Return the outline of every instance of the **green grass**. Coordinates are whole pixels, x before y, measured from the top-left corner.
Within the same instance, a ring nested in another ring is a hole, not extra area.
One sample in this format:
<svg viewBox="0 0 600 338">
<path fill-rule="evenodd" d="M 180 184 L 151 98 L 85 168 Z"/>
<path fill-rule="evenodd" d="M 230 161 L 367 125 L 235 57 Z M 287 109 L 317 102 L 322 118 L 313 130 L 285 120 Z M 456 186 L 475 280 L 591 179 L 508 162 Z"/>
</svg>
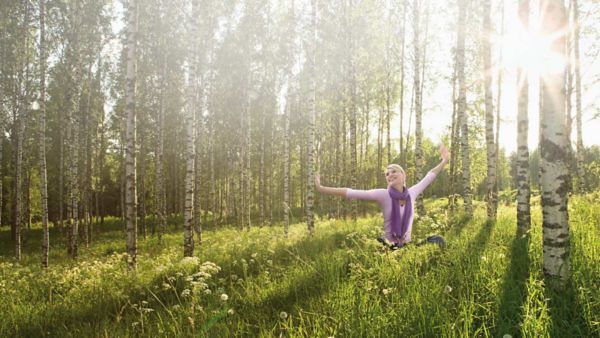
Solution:
<svg viewBox="0 0 600 338">
<path fill-rule="evenodd" d="M 501 206 L 496 224 L 485 222 L 485 205 L 477 203 L 475 217 L 469 220 L 458 214 L 448 217 L 444 199 L 427 202 L 428 215 L 419 219 L 413 229 L 413 242 L 435 233 L 443 233 L 449 244 L 444 251 L 433 245 L 415 246 L 392 252 L 384 250 L 375 239 L 381 233 L 381 217 L 372 217 L 351 221 L 319 220 L 313 237 L 308 235 L 303 224 L 292 224 L 289 238 L 284 238 L 282 226 L 256 228 L 242 232 L 232 227 L 205 231 L 202 245 L 196 247 L 196 258 L 182 259 L 182 232 L 174 219 L 162 244 L 154 237 L 139 241 L 138 272 L 128 272 L 124 255 L 124 233 L 118 221 L 109 219 L 88 248 L 82 246 L 78 260 L 69 259 L 57 233 L 52 233 L 51 267 L 45 273 L 39 266 L 39 229 L 29 230 L 21 264 L 14 261 L 8 231 L 0 231 L 0 336 L 44 336 L 67 337 L 98 336 L 220 336 L 385 337 L 502 337 L 506 334 L 516 337 L 599 337 L 600 332 L 600 208 L 596 204 L 598 195 L 574 196 L 570 203 L 572 277 L 564 288 L 542 275 L 541 213 L 538 199 L 533 200 L 532 230 L 528 236 L 516 237 L 516 215 L 514 206 Z"/>
</svg>

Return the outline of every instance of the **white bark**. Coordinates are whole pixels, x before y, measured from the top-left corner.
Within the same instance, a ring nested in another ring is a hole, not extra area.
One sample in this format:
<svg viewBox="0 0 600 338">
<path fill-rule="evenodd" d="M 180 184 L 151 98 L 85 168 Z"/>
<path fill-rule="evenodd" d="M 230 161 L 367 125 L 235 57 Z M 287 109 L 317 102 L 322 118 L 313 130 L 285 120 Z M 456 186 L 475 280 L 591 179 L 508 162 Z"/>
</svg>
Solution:
<svg viewBox="0 0 600 338">
<path fill-rule="evenodd" d="M 530 218 L 530 180 L 529 165 L 528 132 L 529 127 L 528 116 L 528 86 L 527 70 L 519 68 L 517 74 L 518 105 L 517 120 L 517 175 L 516 179 L 517 183 L 517 222 L 518 228 L 521 233 L 526 233 L 530 228 L 531 219 Z M 523 26 L 528 28 L 529 16 L 529 0 L 521 0 L 519 4 L 519 16 Z"/>
<path fill-rule="evenodd" d="M 585 191 L 585 179 L 584 181 L 585 174 L 583 166 L 584 158 L 584 148 L 582 134 L 582 103 L 581 96 L 582 92 L 581 85 L 580 54 L 580 48 L 579 41 L 580 39 L 579 12 L 578 0 L 572 0 L 573 20 L 574 31 L 573 36 L 574 62 L 575 80 L 575 94 L 576 116 L 576 128 L 577 132 L 576 147 L 577 175 L 578 179 L 577 190 L 579 192 Z"/>
<path fill-rule="evenodd" d="M 568 161 L 568 153 L 566 133 L 566 124 L 564 82 L 564 69 L 557 71 L 548 68 L 542 75 L 542 99 L 540 148 L 541 152 L 541 180 L 543 223 L 543 242 L 544 274 L 557 277 L 564 282 L 570 275 L 569 250 L 569 233 L 568 200 L 569 184 Z M 567 22 L 565 10 L 561 0 L 544 0 L 539 3 L 542 16 L 542 29 L 545 35 L 555 37 L 551 46 L 553 52 L 564 56 L 566 46 L 565 35 L 565 29 Z"/>
<path fill-rule="evenodd" d="M 196 96 L 198 89 L 198 79 L 197 75 L 198 61 L 198 50 L 196 40 L 192 39 L 192 44 L 188 61 L 189 71 L 189 79 L 187 92 L 186 113 L 186 168 L 185 191 L 184 228 L 184 256 L 192 256 L 194 247 L 193 231 L 194 201 L 194 178 L 195 173 L 194 169 L 195 161 L 195 144 L 194 140 L 195 132 Z M 197 17 L 199 13 L 197 0 L 192 0 L 192 12 L 190 24 L 192 29 L 192 37 L 198 37 Z"/>
<path fill-rule="evenodd" d="M 496 150 L 494 132 L 494 115 L 492 85 L 492 71 L 491 48 L 491 44 L 490 40 L 491 36 L 490 9 L 491 5 L 489 0 L 483 1 L 483 52 L 485 99 L 485 118 L 486 138 L 487 172 L 487 213 L 488 219 L 492 220 L 496 218 L 497 197 L 496 176 Z"/>
<path fill-rule="evenodd" d="M 127 234 L 126 244 L 129 257 L 128 261 L 130 269 L 135 269 L 137 261 L 137 206 L 136 183 L 136 158 L 135 154 L 136 144 L 136 109 L 135 105 L 136 83 L 136 63 L 137 5 L 137 0 L 128 0 L 127 40 L 126 106 L 126 143 L 125 166 L 125 174 L 126 180 L 125 185 L 125 214 Z"/>
<path fill-rule="evenodd" d="M 307 165 L 306 190 L 306 213 L 308 230 L 312 234 L 314 231 L 314 154 L 315 132 L 316 98 L 316 53 L 317 49 L 316 42 L 316 30 L 317 0 L 312 0 L 311 23 L 311 44 L 312 44 L 308 62 L 309 72 L 311 75 L 308 102 L 309 107 L 308 126 Z"/>
<path fill-rule="evenodd" d="M 472 198 L 471 194 L 470 179 L 469 137 L 468 132 L 468 118 L 466 108 L 466 92 L 465 69 L 465 46 L 466 6 L 467 8 L 466 0 L 459 0 L 458 32 L 457 45 L 457 69 L 458 91 L 458 100 L 457 105 L 459 121 L 461 133 L 462 176 L 464 205 L 465 213 L 470 217 L 473 213 Z"/>
<path fill-rule="evenodd" d="M 39 127 L 38 135 L 39 149 L 40 193 L 41 200 L 42 224 L 43 229 L 42 250 L 42 267 L 47 269 L 48 265 L 49 241 L 48 218 L 48 207 L 46 157 L 46 149 L 45 144 L 46 140 L 46 131 L 45 120 L 46 116 L 45 93 L 46 88 L 45 84 L 46 68 L 45 39 L 45 0 L 39 0 L 40 36 L 40 40 L 39 44 L 40 52 L 40 104 Z"/>
</svg>

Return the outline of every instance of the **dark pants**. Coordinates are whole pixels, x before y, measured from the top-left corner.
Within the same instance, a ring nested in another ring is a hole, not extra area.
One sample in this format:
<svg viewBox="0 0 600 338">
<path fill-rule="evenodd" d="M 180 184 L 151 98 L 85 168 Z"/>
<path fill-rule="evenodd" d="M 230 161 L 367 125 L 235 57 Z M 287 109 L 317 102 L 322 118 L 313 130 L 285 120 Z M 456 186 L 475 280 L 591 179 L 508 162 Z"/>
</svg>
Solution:
<svg viewBox="0 0 600 338">
<path fill-rule="evenodd" d="M 446 244 L 444 239 L 442 236 L 438 235 L 432 235 L 421 241 L 415 244 L 417 246 L 421 246 L 428 243 L 437 244 L 442 248 L 445 248 Z M 385 246 L 392 250 L 396 250 L 406 246 L 409 244 L 394 243 L 390 243 L 386 241 L 383 237 L 380 237 L 376 240 L 381 243 Z"/>
</svg>

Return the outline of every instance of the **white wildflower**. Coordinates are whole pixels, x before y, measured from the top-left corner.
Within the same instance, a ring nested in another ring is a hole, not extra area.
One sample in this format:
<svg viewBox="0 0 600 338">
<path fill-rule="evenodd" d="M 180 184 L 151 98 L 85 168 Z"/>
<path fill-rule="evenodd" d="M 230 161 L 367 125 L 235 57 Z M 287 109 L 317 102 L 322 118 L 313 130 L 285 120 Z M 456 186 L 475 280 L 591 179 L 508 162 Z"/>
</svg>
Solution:
<svg viewBox="0 0 600 338">
<path fill-rule="evenodd" d="M 184 265 L 199 265 L 200 263 L 200 261 L 198 257 L 184 257 L 181 261 L 180 263 Z"/>
<path fill-rule="evenodd" d="M 235 314 L 235 310 L 232 308 L 231 308 L 226 312 L 230 315 L 234 315 Z"/>
<path fill-rule="evenodd" d="M 220 295 L 220 297 L 223 302 L 224 300 L 224 302 L 228 300 L 228 295 L 224 293 Z"/>
<path fill-rule="evenodd" d="M 187 297 L 191 295 L 191 290 L 189 289 L 185 289 L 181 292 L 181 296 L 183 297 Z"/>
<path fill-rule="evenodd" d="M 251 257 L 255 259 L 256 257 L 257 259 L 258 254 L 257 253 L 253 253 L 252 255 L 251 253 Z"/>
<path fill-rule="evenodd" d="M 211 295 L 212 293 L 213 292 L 209 289 L 205 289 L 207 290 L 204 290 L 204 293 L 207 295 Z"/>
<path fill-rule="evenodd" d="M 282 311 L 281 313 L 280 311 L 279 317 L 283 320 L 287 319 L 288 318 L 288 314 L 286 312 Z"/>
<path fill-rule="evenodd" d="M 451 291 L 453 290 L 451 286 L 447 285 L 446 284 L 444 291 L 447 293 L 453 292 Z"/>
</svg>

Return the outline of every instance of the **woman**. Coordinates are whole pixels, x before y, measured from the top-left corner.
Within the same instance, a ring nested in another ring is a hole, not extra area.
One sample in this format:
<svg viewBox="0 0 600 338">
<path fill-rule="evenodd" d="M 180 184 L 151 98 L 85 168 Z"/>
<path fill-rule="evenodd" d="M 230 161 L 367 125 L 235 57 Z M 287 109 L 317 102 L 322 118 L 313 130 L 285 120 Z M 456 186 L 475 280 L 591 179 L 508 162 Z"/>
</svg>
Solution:
<svg viewBox="0 0 600 338">
<path fill-rule="evenodd" d="M 324 194 L 335 195 L 352 199 L 356 199 L 377 201 L 382 209 L 384 220 L 384 236 L 378 240 L 392 249 L 396 249 L 401 247 L 411 241 L 411 233 L 414 216 L 414 206 L 416 199 L 444 168 L 449 160 L 449 153 L 446 147 L 442 144 L 439 149 L 442 160 L 437 166 L 430 170 L 422 180 L 408 189 L 406 187 L 406 176 L 404 170 L 397 164 L 389 164 L 385 172 L 386 180 L 388 185 L 387 189 L 360 190 L 356 190 L 348 188 L 338 188 L 321 186 L 319 174 L 315 176 L 315 183 L 317 191 Z M 441 236 L 436 235 L 428 238 L 423 242 L 416 245 L 418 245 L 428 242 L 437 243 L 444 247 L 445 243 Z"/>
</svg>

